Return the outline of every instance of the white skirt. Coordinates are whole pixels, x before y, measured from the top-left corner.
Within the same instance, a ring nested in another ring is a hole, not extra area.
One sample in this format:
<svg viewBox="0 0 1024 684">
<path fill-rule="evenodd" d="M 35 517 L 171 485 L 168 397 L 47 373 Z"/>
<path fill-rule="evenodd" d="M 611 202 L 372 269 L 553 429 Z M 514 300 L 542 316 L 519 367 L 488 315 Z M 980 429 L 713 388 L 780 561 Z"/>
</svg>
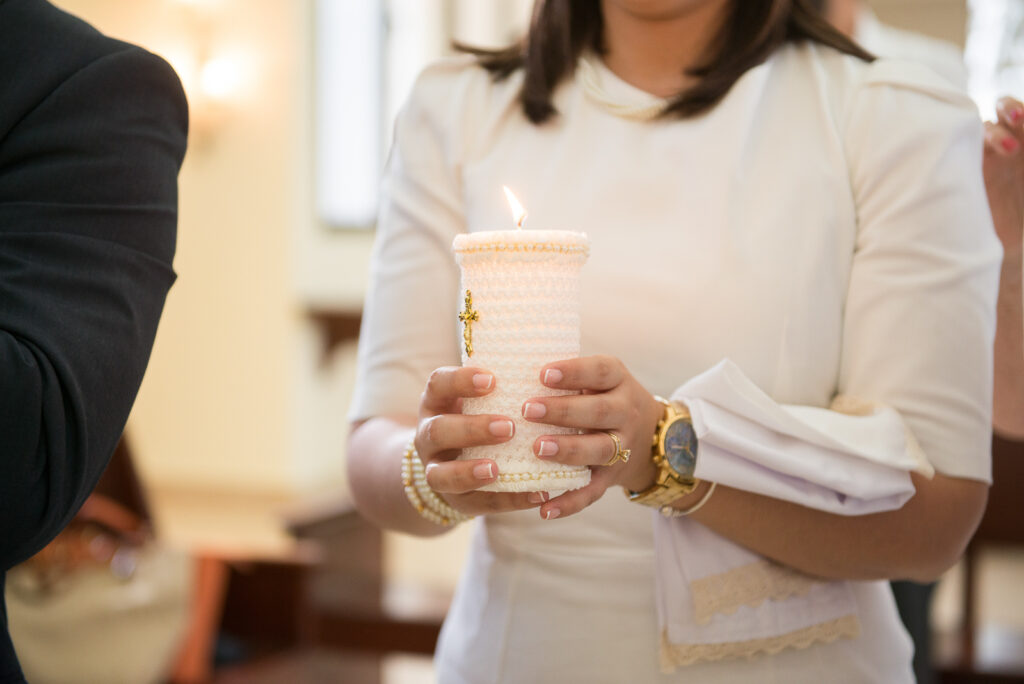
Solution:
<svg viewBox="0 0 1024 684">
<path fill-rule="evenodd" d="M 862 636 L 746 660 L 696 664 L 666 675 L 659 672 L 659 634 L 655 604 L 654 553 L 650 511 L 626 501 L 616 487 L 583 513 L 563 520 L 543 521 L 535 510 L 489 517 L 475 529 L 470 554 L 441 634 L 436 657 L 439 684 L 492 684 L 662 682 L 756 682 L 760 684 L 880 683 L 913 684 L 911 641 L 901 623 L 887 582 L 853 583 Z"/>
</svg>

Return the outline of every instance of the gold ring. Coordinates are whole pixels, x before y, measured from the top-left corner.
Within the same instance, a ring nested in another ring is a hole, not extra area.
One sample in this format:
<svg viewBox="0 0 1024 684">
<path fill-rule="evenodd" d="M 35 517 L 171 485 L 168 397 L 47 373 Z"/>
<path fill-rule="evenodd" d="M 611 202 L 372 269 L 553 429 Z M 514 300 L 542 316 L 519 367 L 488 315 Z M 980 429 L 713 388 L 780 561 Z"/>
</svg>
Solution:
<svg viewBox="0 0 1024 684">
<path fill-rule="evenodd" d="M 602 431 L 613 439 L 615 447 L 615 453 L 605 465 L 606 466 L 611 466 L 621 461 L 624 463 L 629 461 L 631 453 L 631 449 L 623 449 L 620 437 L 612 431 Z"/>
</svg>

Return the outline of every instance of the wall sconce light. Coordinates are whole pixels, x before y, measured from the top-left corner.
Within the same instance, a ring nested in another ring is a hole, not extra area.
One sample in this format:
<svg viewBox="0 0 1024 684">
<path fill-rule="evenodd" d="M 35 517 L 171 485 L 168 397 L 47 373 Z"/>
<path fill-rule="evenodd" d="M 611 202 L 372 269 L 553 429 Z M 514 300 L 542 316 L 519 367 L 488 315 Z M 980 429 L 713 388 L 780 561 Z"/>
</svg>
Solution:
<svg viewBox="0 0 1024 684">
<path fill-rule="evenodd" d="M 190 113 L 190 135 L 192 146 L 205 147 L 219 129 L 224 126 L 234 110 L 243 85 L 245 60 L 243 56 L 227 51 L 217 41 L 215 5 L 220 4 L 217 0 L 175 0 L 181 14 L 183 31 L 177 44 L 167 50 L 164 55 L 178 74 L 188 98 Z"/>
</svg>

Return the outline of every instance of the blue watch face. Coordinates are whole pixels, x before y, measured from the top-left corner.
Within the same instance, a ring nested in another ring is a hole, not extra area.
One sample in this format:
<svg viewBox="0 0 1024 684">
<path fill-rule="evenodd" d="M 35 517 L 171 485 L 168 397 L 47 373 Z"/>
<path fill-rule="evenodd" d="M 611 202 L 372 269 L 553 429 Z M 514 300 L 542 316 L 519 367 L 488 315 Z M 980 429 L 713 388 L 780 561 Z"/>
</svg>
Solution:
<svg viewBox="0 0 1024 684">
<path fill-rule="evenodd" d="M 665 451 L 666 459 L 671 468 L 684 479 L 692 479 L 694 475 L 698 442 L 692 425 L 687 419 L 678 419 L 669 425 L 665 435 Z"/>
</svg>

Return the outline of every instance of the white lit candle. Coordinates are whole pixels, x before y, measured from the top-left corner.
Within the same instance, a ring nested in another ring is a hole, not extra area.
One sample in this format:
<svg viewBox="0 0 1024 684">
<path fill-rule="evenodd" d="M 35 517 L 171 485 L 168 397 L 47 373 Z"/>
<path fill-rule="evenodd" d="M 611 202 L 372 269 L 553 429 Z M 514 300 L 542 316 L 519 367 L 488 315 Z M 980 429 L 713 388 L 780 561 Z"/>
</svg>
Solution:
<svg viewBox="0 0 1024 684">
<path fill-rule="evenodd" d="M 501 445 L 463 449 L 462 459 L 493 458 L 499 467 L 498 481 L 481 489 L 488 491 L 556 491 L 580 488 L 590 482 L 590 469 L 539 460 L 532 451 L 535 440 L 545 434 L 572 434 L 578 431 L 524 420 L 520 408 L 531 397 L 570 394 L 544 387 L 539 380 L 541 367 L 553 361 L 576 357 L 580 354 L 579 274 L 590 250 L 587 235 L 578 232 L 521 230 L 526 214 L 512 193 L 505 188 L 518 228 L 511 230 L 458 234 L 452 245 L 462 278 L 462 307 L 459 317 L 463 328 L 462 364 L 485 368 L 496 374 L 496 390 L 483 397 L 463 400 L 463 413 L 508 415 L 517 424 L 514 439 Z"/>
</svg>

